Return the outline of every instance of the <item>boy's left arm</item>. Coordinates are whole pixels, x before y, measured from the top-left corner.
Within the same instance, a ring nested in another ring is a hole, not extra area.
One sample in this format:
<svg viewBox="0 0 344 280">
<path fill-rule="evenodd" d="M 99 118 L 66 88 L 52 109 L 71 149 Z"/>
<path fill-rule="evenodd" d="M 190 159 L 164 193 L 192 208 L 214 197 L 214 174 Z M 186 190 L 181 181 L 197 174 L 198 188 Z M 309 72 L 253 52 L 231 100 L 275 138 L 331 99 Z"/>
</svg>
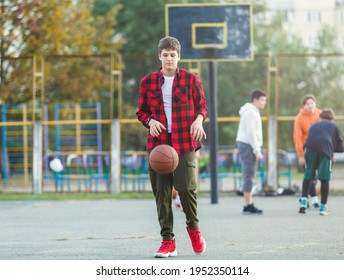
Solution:
<svg viewBox="0 0 344 280">
<path fill-rule="evenodd" d="M 344 152 L 344 145 L 343 141 L 339 141 L 341 142 L 337 142 L 337 146 L 336 147 L 335 152 Z"/>
<path fill-rule="evenodd" d="M 335 148 L 335 152 L 344 152 L 344 147 L 343 136 L 340 130 L 339 129 L 338 127 L 337 132 L 338 132 L 337 135 L 337 144 Z"/>
</svg>

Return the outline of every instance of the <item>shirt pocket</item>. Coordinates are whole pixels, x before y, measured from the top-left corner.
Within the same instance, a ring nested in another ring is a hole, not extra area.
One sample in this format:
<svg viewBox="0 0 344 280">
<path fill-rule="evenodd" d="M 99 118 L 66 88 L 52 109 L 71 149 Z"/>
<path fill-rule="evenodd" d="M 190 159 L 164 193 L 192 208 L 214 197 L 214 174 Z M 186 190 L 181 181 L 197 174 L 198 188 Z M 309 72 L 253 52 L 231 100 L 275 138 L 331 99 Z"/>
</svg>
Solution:
<svg viewBox="0 0 344 280">
<path fill-rule="evenodd" d="M 176 88 L 174 100 L 177 104 L 183 105 L 186 105 L 188 102 L 188 88 L 186 87 Z"/>
</svg>

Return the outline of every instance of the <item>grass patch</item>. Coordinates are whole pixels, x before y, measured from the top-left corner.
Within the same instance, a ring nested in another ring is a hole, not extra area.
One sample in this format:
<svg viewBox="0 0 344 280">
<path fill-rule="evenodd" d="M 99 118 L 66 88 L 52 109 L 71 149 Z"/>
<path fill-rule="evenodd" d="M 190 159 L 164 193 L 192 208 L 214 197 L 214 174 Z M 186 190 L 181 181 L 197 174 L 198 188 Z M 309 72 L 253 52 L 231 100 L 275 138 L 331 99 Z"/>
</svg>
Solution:
<svg viewBox="0 0 344 280">
<path fill-rule="evenodd" d="M 332 196 L 330 195 L 335 196 L 344 196 L 344 190 L 331 190 L 331 186 L 330 189 L 329 195 Z"/>
<path fill-rule="evenodd" d="M 62 192 L 47 192 L 42 194 L 20 193 L 0 193 L 0 200 L 90 200 L 113 199 L 153 199 L 153 194 L 149 192 L 125 192 L 117 194 L 103 193 L 84 193 Z"/>
<path fill-rule="evenodd" d="M 0 201 L 3 200 L 57 200 L 87 200 L 118 199 L 116 200 L 125 199 L 154 199 L 153 193 L 149 192 L 123 192 L 118 194 L 102 193 L 65 192 L 46 192 L 39 195 L 35 194 L 27 193 L 0 193 Z M 330 196 L 344 196 L 344 190 L 330 190 Z M 221 197 L 233 196 L 237 196 L 236 192 L 220 192 L 217 194 Z M 198 198 L 210 197 L 210 192 L 204 191 L 198 193 Z"/>
</svg>

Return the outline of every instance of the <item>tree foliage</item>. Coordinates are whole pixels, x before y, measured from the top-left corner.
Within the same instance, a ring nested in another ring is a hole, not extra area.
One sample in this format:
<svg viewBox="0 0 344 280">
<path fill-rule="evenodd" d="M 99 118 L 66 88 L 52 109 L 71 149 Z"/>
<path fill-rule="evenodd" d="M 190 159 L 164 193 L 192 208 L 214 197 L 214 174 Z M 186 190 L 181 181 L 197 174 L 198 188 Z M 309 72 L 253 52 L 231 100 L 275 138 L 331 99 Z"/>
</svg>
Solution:
<svg viewBox="0 0 344 280">
<path fill-rule="evenodd" d="M 92 55 L 116 52 L 124 45 L 125 41 L 115 36 L 117 24 L 116 18 L 120 7 L 116 5 L 110 8 L 106 15 L 91 16 L 91 7 L 93 7 L 93 1 L 25 0 L 20 1 L 5 1 L 3 5 L 2 24 L 4 28 L 0 29 L 2 62 L 1 81 L 1 87 L 2 99 L 10 103 L 26 102 L 31 99 L 32 91 L 30 83 L 25 86 L 24 94 L 15 94 L 11 89 L 15 88 L 19 89 L 22 82 L 14 77 L 32 77 L 32 63 L 22 63 L 22 60 L 13 58 L 26 56 L 41 55 L 48 57 L 54 55 L 63 55 L 67 56 L 76 55 Z M 105 71 L 109 62 L 100 65 L 100 61 L 90 61 L 65 58 L 64 62 L 51 64 L 47 63 L 44 74 L 47 78 L 47 100 L 52 99 L 52 95 L 58 96 L 58 100 L 70 100 L 70 96 L 77 96 L 76 101 L 83 99 L 97 101 L 97 93 L 104 88 L 104 78 L 99 76 L 100 70 Z M 52 72 L 59 72 L 54 77 L 50 76 Z"/>
</svg>

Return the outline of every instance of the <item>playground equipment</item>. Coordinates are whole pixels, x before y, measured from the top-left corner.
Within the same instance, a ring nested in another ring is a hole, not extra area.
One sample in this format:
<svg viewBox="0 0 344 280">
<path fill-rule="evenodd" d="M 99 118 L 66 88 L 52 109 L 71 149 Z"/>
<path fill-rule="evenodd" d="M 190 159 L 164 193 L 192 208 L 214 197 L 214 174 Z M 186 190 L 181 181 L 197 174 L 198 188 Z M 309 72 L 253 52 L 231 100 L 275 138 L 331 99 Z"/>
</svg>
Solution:
<svg viewBox="0 0 344 280">
<path fill-rule="evenodd" d="M 9 126 L 2 126 L 2 166 L 3 170 L 2 175 L 4 181 L 4 185 L 6 186 L 9 176 L 14 176 L 16 175 L 23 176 L 25 182 L 29 182 L 29 175 L 31 172 L 32 146 L 32 127 L 20 124 L 17 126 L 13 125 Z M 32 107 L 25 104 L 11 105 L 1 104 L 1 122 L 21 122 L 26 123 L 29 119 L 32 113 Z"/>
<path fill-rule="evenodd" d="M 100 103 L 85 103 L 77 104 L 70 103 L 66 104 L 53 104 L 53 120 L 57 121 L 64 120 L 75 120 L 77 124 L 60 124 L 54 126 L 54 131 L 49 131 L 48 125 L 44 128 L 44 179 L 54 178 L 55 186 L 56 191 L 60 190 L 64 190 L 64 182 L 67 181 L 67 190 L 71 192 L 71 180 L 77 180 L 78 191 L 82 191 L 82 181 L 84 186 L 85 191 L 92 191 L 93 180 L 95 180 L 95 190 L 98 191 L 99 180 L 104 179 L 108 189 L 109 184 L 109 153 L 102 152 L 102 126 L 100 123 L 94 124 L 81 124 L 77 122 L 82 119 L 101 120 L 101 107 Z M 51 173 L 49 166 L 49 161 L 52 156 L 60 159 L 65 169 L 64 171 Z M 48 106 L 44 105 L 44 120 L 49 120 L 49 113 Z M 49 132 L 53 135 L 54 140 L 53 145 L 49 138 Z"/>
<path fill-rule="evenodd" d="M 147 152 L 143 151 L 124 151 L 121 153 L 122 161 L 121 169 L 122 189 L 124 191 L 146 191 L 146 184 L 149 180 L 148 169 L 148 157 Z"/>
<path fill-rule="evenodd" d="M 109 168 L 110 162 L 109 153 L 103 152 L 102 141 L 102 124 L 99 123 L 81 124 L 77 122 L 82 119 L 101 120 L 101 107 L 100 103 L 89 103 L 73 104 L 70 103 L 66 104 L 53 104 L 53 110 L 49 110 L 48 105 L 44 105 L 44 122 L 52 118 L 56 121 L 61 120 L 73 120 L 77 124 L 58 124 L 54 126 L 45 125 L 43 130 L 44 146 L 43 152 L 44 162 L 44 180 L 54 178 L 56 188 L 56 182 L 62 187 L 63 179 L 64 175 L 70 190 L 71 179 L 77 179 L 79 188 L 81 191 L 80 176 L 79 171 L 84 168 L 84 176 L 88 176 L 88 180 L 84 180 L 84 185 L 86 190 L 90 189 L 91 180 L 96 180 L 96 190 L 100 179 L 104 179 L 107 187 L 109 184 Z M 32 114 L 32 106 L 24 104 L 13 105 L 9 104 L 1 104 L 1 122 L 11 122 L 11 125 L 1 127 L 2 133 L 2 153 L 3 155 L 1 164 L 2 168 L 2 176 L 4 183 L 5 187 L 10 176 L 23 177 L 25 183 L 28 183 L 32 172 L 32 126 L 22 124 L 30 121 Z M 57 157 L 63 156 L 68 157 L 69 154 L 74 154 L 86 156 L 83 161 L 78 158 L 72 164 L 65 166 L 68 174 L 60 173 L 55 175 L 49 167 L 49 161 L 52 154 Z M 13 125 L 16 121 L 19 125 Z M 50 117 L 48 111 L 52 112 Z M 80 165 L 75 168 L 74 165 Z"/>
</svg>

